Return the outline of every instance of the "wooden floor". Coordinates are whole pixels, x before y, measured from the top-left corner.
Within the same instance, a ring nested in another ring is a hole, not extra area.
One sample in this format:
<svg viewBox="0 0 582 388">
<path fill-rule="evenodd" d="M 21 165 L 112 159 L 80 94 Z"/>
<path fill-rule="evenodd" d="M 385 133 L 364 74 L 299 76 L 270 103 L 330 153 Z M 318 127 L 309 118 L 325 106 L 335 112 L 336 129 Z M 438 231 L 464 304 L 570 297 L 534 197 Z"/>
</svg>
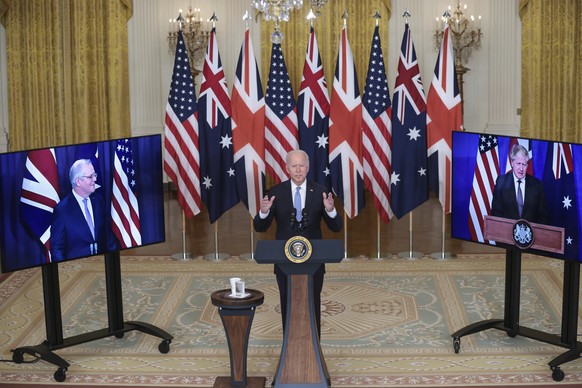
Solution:
<svg viewBox="0 0 582 388">
<path fill-rule="evenodd" d="M 345 219 L 347 227 L 341 233 L 332 233 L 324 228 L 324 238 L 333 238 L 347 241 L 347 257 L 363 255 L 375 258 L 402 254 L 410 256 L 411 252 L 442 257 L 443 253 L 448 254 L 473 253 L 501 253 L 502 249 L 450 238 L 450 215 L 446 215 L 443 240 L 443 217 L 442 208 L 437 198 L 432 197 L 422 205 L 401 219 L 394 218 L 387 224 L 380 223 L 373 203 L 367 192 L 365 209 L 355 219 Z M 166 242 L 125 251 L 123 255 L 168 255 L 190 253 L 193 257 L 210 255 L 216 257 L 217 253 L 232 255 L 248 255 L 253 249 L 258 239 L 274 239 L 274 224 L 267 233 L 252 233 L 252 220 L 249 213 L 241 203 L 227 212 L 214 224 L 210 224 L 206 210 L 191 219 L 183 219 L 181 209 L 177 203 L 175 190 L 166 190 L 165 197 Z M 342 217 L 344 213 L 336 198 L 336 205 Z M 378 247 L 378 235 L 380 240 L 380 247 Z"/>
</svg>

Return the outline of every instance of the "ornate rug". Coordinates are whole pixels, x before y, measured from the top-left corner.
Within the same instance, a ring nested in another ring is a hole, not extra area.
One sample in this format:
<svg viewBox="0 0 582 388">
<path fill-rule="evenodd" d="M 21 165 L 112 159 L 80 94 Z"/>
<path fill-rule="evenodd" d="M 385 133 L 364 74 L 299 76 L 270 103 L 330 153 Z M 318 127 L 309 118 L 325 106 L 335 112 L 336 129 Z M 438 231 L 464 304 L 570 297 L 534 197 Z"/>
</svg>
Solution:
<svg viewBox="0 0 582 388">
<path fill-rule="evenodd" d="M 451 333 L 471 323 L 490 318 L 503 318 L 505 262 L 504 255 L 473 255 L 438 261 L 427 257 L 415 260 L 398 259 L 372 260 L 365 258 L 348 259 L 339 264 L 328 265 L 322 297 L 322 345 L 333 386 L 401 386 L 530 385 L 554 383 L 547 363 L 567 349 L 520 337 L 510 338 L 502 331 L 490 330 L 462 337 L 460 354 L 453 351 Z M 120 339 L 111 337 L 55 351 L 70 364 L 64 384 L 68 384 L 212 386 L 216 377 L 230 375 L 226 338 L 218 312 L 210 301 L 210 292 L 229 287 L 228 279 L 233 276 L 242 277 L 247 286 L 265 292 L 265 303 L 258 308 L 253 322 L 248 353 L 248 376 L 266 376 L 269 387 L 276 368 L 282 339 L 278 292 L 272 267 L 234 258 L 216 262 L 202 260 L 176 261 L 166 257 L 122 257 L 122 275 L 124 318 L 157 325 L 174 336 L 168 354 L 158 352 L 159 339 L 139 332 L 130 332 Z M 0 358 L 12 360 L 11 348 L 40 344 L 46 339 L 41 274 L 39 268 L 13 273 L 0 284 Z M 64 338 L 107 327 L 103 259 L 91 258 L 61 264 L 59 268 Z M 560 334 L 563 266 L 561 261 L 532 256 L 523 256 L 520 325 L 551 333 Z M 0 363 L 0 382 L 54 384 L 55 365 L 41 361 L 31 364 Z M 582 360 L 561 365 L 566 375 L 562 385 L 582 380 Z"/>
</svg>

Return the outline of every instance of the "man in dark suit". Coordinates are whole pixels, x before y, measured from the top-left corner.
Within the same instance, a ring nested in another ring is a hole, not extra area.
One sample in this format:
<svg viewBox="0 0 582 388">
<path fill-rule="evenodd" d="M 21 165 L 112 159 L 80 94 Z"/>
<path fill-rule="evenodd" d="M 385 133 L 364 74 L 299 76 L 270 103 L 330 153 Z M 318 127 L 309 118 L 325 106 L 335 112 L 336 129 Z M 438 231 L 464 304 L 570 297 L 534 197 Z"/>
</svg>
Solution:
<svg viewBox="0 0 582 388">
<path fill-rule="evenodd" d="M 303 150 L 293 150 L 286 155 L 286 169 L 290 179 L 272 187 L 267 195 L 262 199 L 260 212 L 254 217 L 254 227 L 257 232 L 265 232 L 275 218 L 277 224 L 275 238 L 282 240 L 287 240 L 294 236 L 301 236 L 310 239 L 322 239 L 321 220 L 323 219 L 330 230 L 334 232 L 341 231 L 343 223 L 335 208 L 332 193 L 326 193 L 325 187 L 314 182 L 308 182 L 306 178 L 309 168 L 309 161 L 308 156 Z M 321 333 L 321 293 L 325 270 L 325 266 L 321 265 L 313 276 L 314 306 L 318 333 Z M 287 278 L 276 264 L 275 271 L 280 294 L 280 302 L 283 324 L 284 328 L 286 317 L 287 287 Z"/>
<path fill-rule="evenodd" d="M 533 176 L 527 174 L 527 169 L 529 161 L 529 155 L 527 150 L 521 144 L 517 144 L 512 147 L 510 154 L 511 171 L 504 175 L 499 176 L 496 183 L 493 194 L 491 211 L 491 215 L 513 219 L 524 219 L 531 222 L 543 224 L 548 222 L 549 216 L 546 199 L 541 181 Z"/>
<path fill-rule="evenodd" d="M 50 247 L 52 260 L 56 262 L 74 258 L 85 257 L 117 249 L 117 244 L 109 226 L 109 216 L 103 198 L 95 193 L 95 183 L 97 176 L 90 159 L 79 159 L 70 168 L 69 177 L 72 187 L 72 191 L 58 203 L 54 210 L 51 228 Z"/>
</svg>

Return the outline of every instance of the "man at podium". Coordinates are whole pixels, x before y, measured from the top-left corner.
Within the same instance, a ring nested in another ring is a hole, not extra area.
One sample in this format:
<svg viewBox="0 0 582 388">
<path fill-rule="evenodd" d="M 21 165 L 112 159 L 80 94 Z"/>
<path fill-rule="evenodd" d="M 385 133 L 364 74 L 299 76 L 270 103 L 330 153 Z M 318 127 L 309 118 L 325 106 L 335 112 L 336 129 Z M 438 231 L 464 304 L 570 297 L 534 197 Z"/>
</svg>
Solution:
<svg viewBox="0 0 582 388">
<path fill-rule="evenodd" d="M 531 222 L 543 224 L 548 224 L 549 213 L 542 182 L 533 176 L 528 174 L 527 171 L 529 160 L 529 155 L 527 149 L 523 146 L 519 144 L 515 144 L 510 151 L 510 157 L 511 171 L 498 177 L 495 186 L 492 198 L 491 215 L 494 216 L 515 219 L 524 219 Z"/>
<path fill-rule="evenodd" d="M 279 240 L 286 240 L 294 236 L 300 236 L 310 239 L 322 239 L 321 219 L 323 219 L 330 230 L 334 232 L 340 232 L 344 223 L 335 208 L 332 193 L 326 193 L 325 187 L 317 183 L 305 180 L 309 169 L 309 157 L 303 150 L 293 150 L 286 155 L 286 170 L 290 179 L 272 187 L 267 195 L 261 201 L 260 212 L 254 217 L 254 227 L 257 232 L 266 232 L 274 219 L 276 223 L 276 231 L 275 238 Z M 323 263 L 313 276 L 313 284 L 314 304 L 318 333 L 321 333 L 321 294 L 325 270 Z M 287 291 L 287 277 L 276 264 L 274 271 L 276 275 L 280 296 L 280 302 L 283 325 L 285 331 Z"/>
</svg>

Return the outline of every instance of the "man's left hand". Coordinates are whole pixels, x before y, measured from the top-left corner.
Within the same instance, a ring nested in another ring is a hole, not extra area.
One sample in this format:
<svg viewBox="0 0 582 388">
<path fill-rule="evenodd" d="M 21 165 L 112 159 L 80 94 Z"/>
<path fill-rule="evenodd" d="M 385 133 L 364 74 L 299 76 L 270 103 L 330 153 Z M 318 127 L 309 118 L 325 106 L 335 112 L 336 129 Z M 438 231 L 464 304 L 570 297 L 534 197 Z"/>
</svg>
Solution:
<svg viewBox="0 0 582 388">
<path fill-rule="evenodd" d="M 334 205 L 334 201 L 333 196 L 331 192 L 326 194 L 324 191 L 323 196 L 323 203 L 325 208 L 328 213 L 333 211 L 335 206 Z"/>
</svg>

